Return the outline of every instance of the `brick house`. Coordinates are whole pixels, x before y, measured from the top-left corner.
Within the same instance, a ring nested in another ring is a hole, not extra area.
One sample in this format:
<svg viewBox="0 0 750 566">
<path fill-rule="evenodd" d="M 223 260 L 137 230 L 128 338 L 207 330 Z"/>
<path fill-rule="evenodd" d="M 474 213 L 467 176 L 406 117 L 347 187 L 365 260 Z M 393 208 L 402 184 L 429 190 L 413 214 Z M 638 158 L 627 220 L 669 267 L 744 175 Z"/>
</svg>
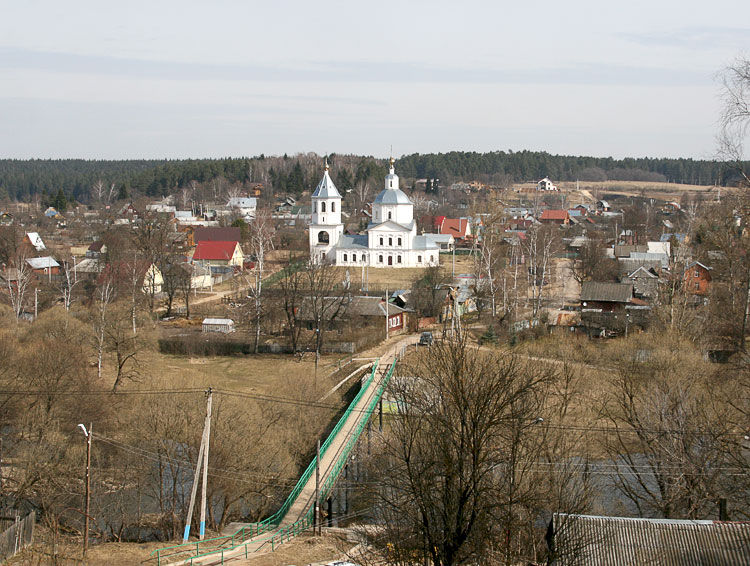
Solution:
<svg viewBox="0 0 750 566">
<path fill-rule="evenodd" d="M 708 295 L 710 289 L 712 278 L 710 268 L 699 262 L 694 262 L 687 266 L 683 274 L 683 281 L 684 289 L 687 294 L 704 297 Z"/>
</svg>

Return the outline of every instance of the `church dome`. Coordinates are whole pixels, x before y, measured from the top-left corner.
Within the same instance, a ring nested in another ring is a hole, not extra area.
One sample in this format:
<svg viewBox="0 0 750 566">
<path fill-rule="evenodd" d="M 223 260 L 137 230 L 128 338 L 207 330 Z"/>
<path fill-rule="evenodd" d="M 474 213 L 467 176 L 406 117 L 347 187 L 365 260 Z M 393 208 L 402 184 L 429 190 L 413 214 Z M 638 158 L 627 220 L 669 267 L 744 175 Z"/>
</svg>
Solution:
<svg viewBox="0 0 750 566">
<path fill-rule="evenodd" d="M 385 178 L 385 188 L 382 192 L 378 194 L 372 204 L 396 205 L 399 204 L 412 204 L 407 195 L 399 189 L 399 179 L 395 172 L 394 165 L 395 161 L 392 156 L 390 159 L 390 167 L 388 175 Z"/>
<path fill-rule="evenodd" d="M 375 204 L 412 204 L 407 195 L 399 189 L 386 189 L 377 195 L 373 202 Z"/>
</svg>

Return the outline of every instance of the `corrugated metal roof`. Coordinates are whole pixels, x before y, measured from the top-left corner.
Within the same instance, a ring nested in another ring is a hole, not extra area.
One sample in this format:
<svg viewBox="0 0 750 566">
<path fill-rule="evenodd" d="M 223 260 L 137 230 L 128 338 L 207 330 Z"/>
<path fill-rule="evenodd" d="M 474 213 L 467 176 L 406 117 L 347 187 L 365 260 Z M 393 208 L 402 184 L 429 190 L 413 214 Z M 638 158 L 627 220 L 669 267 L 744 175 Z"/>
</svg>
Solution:
<svg viewBox="0 0 750 566">
<path fill-rule="evenodd" d="M 579 515 L 555 514 L 553 518 L 554 542 L 557 559 L 552 563 L 558 566 L 637 566 L 651 564 L 665 566 L 692 566 L 696 565 L 731 566 L 750 563 L 750 522 L 729 522 L 628 518 Z"/>
<path fill-rule="evenodd" d="M 232 319 L 222 318 L 205 318 L 202 322 L 203 325 L 234 325 L 234 321 Z"/>
<path fill-rule="evenodd" d="M 581 289 L 581 301 L 592 301 L 615 302 L 627 303 L 631 300 L 633 292 L 633 284 L 597 282 L 583 282 Z"/>
<path fill-rule="evenodd" d="M 59 263 L 53 258 L 48 256 L 49 257 L 30 258 L 25 261 L 34 269 L 41 269 L 59 267 Z"/>
</svg>

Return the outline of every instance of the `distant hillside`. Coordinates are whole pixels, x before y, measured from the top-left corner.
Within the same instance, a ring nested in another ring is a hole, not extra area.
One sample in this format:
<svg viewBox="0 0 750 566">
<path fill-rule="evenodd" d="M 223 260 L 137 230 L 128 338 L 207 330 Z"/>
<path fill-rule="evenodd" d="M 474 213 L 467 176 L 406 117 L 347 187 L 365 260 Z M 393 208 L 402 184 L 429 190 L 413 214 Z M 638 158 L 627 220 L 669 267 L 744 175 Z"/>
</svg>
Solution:
<svg viewBox="0 0 750 566">
<path fill-rule="evenodd" d="M 263 156 L 219 159 L 141 160 L 108 161 L 71 159 L 53 160 L 0 160 L 0 200 L 9 199 L 25 202 L 37 196 L 56 195 L 61 188 L 66 197 L 84 203 L 96 202 L 97 197 L 93 187 L 101 181 L 107 188 L 115 184 L 113 199 L 172 194 L 189 187 L 193 193 L 199 189 L 204 197 L 217 194 L 230 186 L 241 186 L 251 182 L 260 182 L 278 192 L 299 193 L 314 186 L 320 178 L 322 157 L 310 153 L 291 156 Z M 439 179 L 441 187 L 458 180 L 477 180 L 502 186 L 517 182 L 534 180 L 547 176 L 556 181 L 604 181 L 608 180 L 669 182 L 699 185 L 735 183 L 733 169 L 723 162 L 691 159 L 640 158 L 615 159 L 580 156 L 562 156 L 530 151 L 498 151 L 489 153 L 461 152 L 404 155 L 397 161 L 397 173 L 406 181 L 422 178 Z M 330 155 L 331 172 L 341 189 L 349 190 L 359 183 L 372 183 L 370 187 L 378 187 L 387 162 L 370 157 L 351 155 Z"/>
</svg>

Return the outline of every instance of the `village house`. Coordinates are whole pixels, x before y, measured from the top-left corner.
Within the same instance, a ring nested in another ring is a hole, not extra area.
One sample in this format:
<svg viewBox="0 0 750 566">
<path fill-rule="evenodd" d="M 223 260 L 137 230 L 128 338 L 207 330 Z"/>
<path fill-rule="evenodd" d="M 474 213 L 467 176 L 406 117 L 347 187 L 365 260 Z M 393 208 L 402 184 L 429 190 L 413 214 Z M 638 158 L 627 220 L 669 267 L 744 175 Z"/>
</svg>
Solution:
<svg viewBox="0 0 750 566">
<path fill-rule="evenodd" d="M 570 225 L 570 217 L 567 210 L 548 209 L 543 211 L 539 221 L 543 224 Z"/>
<path fill-rule="evenodd" d="M 465 243 L 472 238 L 472 228 L 471 223 L 468 218 L 458 218 L 456 219 L 443 217 L 440 228 L 439 234 L 452 236 L 457 243 Z"/>
<path fill-rule="evenodd" d="M 699 262 L 693 262 L 686 267 L 683 276 L 683 288 L 687 294 L 703 297 L 705 297 L 709 294 L 712 278 L 710 268 Z"/>
<path fill-rule="evenodd" d="M 557 191 L 558 187 L 552 183 L 552 181 L 547 177 L 546 177 L 537 182 L 537 191 Z"/>
<path fill-rule="evenodd" d="M 194 253 L 192 259 L 194 263 L 199 262 L 202 266 L 217 267 L 231 267 L 242 268 L 243 264 L 244 256 L 238 241 L 218 241 L 204 240 L 198 242 Z"/>
<path fill-rule="evenodd" d="M 26 263 L 30 268 L 32 272 L 38 275 L 44 275 L 48 277 L 60 274 L 60 265 L 53 257 L 48 256 L 46 257 L 26 258 Z"/>
<path fill-rule="evenodd" d="M 38 254 L 46 251 L 46 246 L 41 237 L 37 232 L 29 232 L 25 234 L 22 244 L 24 248 L 22 253 L 25 255 L 38 255 Z"/>
<path fill-rule="evenodd" d="M 240 215 L 244 217 L 254 218 L 256 213 L 257 203 L 256 198 L 248 197 L 231 197 L 227 203 L 227 207 L 238 213 Z"/>
</svg>

